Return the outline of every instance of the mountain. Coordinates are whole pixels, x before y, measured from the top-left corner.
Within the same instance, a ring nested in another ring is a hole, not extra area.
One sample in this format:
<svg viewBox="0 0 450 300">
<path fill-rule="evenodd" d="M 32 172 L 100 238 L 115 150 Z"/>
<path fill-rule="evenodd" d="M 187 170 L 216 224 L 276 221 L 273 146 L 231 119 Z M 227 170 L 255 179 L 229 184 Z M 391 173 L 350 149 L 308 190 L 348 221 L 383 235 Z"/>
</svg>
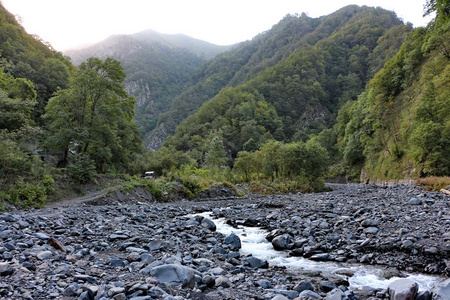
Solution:
<svg viewBox="0 0 450 300">
<path fill-rule="evenodd" d="M 361 92 L 368 79 L 381 68 L 385 60 L 396 53 L 410 27 L 405 25 L 396 17 L 395 13 L 379 8 L 361 7 L 353 5 L 344 8 L 330 15 L 319 18 L 311 18 L 305 15 L 288 15 L 271 29 L 229 51 L 218 55 L 203 65 L 192 78 L 190 87 L 174 99 L 168 112 L 161 115 L 157 126 L 147 140 L 147 147 L 157 149 L 164 142 L 166 138 L 174 133 L 177 126 L 204 103 L 216 95 L 225 87 L 236 87 L 253 80 L 256 90 L 264 96 L 265 100 L 278 108 L 278 112 L 286 121 L 285 133 L 288 140 L 299 130 L 292 128 L 306 122 L 313 127 L 309 119 L 320 115 L 319 127 L 325 125 L 330 116 L 337 111 L 338 104 L 350 99 L 356 99 L 356 95 Z M 302 72 L 309 72 L 301 69 L 309 69 L 317 75 L 312 82 L 316 81 L 321 85 L 317 92 L 323 94 L 314 96 L 303 94 L 297 89 L 296 84 L 306 84 L 308 79 L 302 81 Z M 303 109 L 308 99 L 322 97 L 319 105 L 314 105 L 315 110 L 309 117 Z M 290 99 L 279 98 L 275 95 L 280 86 L 286 90 L 281 92 Z M 293 92 L 290 97 L 286 94 L 287 89 Z M 292 80 L 290 86 L 286 80 Z"/>
<path fill-rule="evenodd" d="M 131 35 L 114 35 L 101 42 L 83 49 L 69 50 L 64 53 L 71 58 L 74 64 L 78 65 L 90 57 L 97 57 L 103 59 L 107 57 L 112 57 L 120 61 L 127 75 L 125 83 L 127 91 L 137 99 L 136 114 L 135 118 L 141 132 L 145 134 L 154 128 L 160 114 L 166 111 L 173 99 L 183 91 L 186 84 L 205 61 L 221 52 L 228 50 L 232 46 L 220 46 L 179 34 L 174 35 L 162 34 L 152 30 L 147 30 Z"/>
<path fill-rule="evenodd" d="M 213 136 L 220 137 L 229 156 L 234 158 L 238 152 L 243 150 L 246 143 L 252 141 L 259 145 L 272 138 L 286 142 L 306 140 L 309 136 L 333 125 L 338 110 L 342 104 L 357 98 L 373 75 L 382 67 L 386 59 L 397 52 L 408 32 L 412 30 L 411 26 L 403 24 L 394 13 L 380 8 L 360 7 L 352 4 L 328 16 L 315 19 L 303 15 L 287 16 L 269 31 L 231 51 L 219 55 L 203 65 L 196 75 L 201 80 L 174 100 L 171 109 L 155 131 L 165 125 L 167 134 L 176 121 L 186 117 L 166 144 L 179 150 L 191 152 L 200 163 Z M 189 111 L 195 111 L 188 117 Z"/>
<path fill-rule="evenodd" d="M 368 181 L 415 178 L 433 175 L 446 176 L 450 175 L 450 15 L 447 3 L 447 9 L 425 28 L 419 28 L 410 33 L 398 53 L 384 65 L 383 69 L 375 75 L 357 101 L 350 103 L 340 110 L 338 120 L 339 142 L 346 164 L 354 169 L 357 177 L 361 172 L 361 181 Z"/>
</svg>

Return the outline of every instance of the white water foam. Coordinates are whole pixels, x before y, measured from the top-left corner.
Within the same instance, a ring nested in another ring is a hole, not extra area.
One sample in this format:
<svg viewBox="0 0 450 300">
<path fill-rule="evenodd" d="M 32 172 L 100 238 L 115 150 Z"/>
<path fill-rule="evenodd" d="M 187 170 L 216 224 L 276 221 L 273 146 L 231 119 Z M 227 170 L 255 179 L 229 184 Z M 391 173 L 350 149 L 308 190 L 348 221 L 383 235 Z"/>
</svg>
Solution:
<svg viewBox="0 0 450 300">
<path fill-rule="evenodd" d="M 248 227 L 242 226 L 235 228 L 227 224 L 225 218 L 213 219 L 217 228 L 216 230 L 226 236 L 232 233 L 238 235 L 241 240 L 242 247 L 239 252 L 243 255 L 250 254 L 255 257 L 268 261 L 269 265 L 283 266 L 295 269 L 300 269 L 308 271 L 325 271 L 329 273 L 335 273 L 344 270 L 348 270 L 355 275 L 347 278 L 350 284 L 350 288 L 354 290 L 366 287 L 381 289 L 386 289 L 390 283 L 401 278 L 393 276 L 388 279 L 384 278 L 385 268 L 374 266 L 341 263 L 312 261 L 301 257 L 293 257 L 284 252 L 274 250 L 272 244 L 266 240 L 267 231 L 256 227 Z M 437 283 L 444 281 L 441 277 L 419 274 L 406 274 L 408 279 L 418 283 L 420 290 L 429 290 Z M 211 218 L 211 213 L 207 212 L 199 214 L 204 217 Z"/>
</svg>

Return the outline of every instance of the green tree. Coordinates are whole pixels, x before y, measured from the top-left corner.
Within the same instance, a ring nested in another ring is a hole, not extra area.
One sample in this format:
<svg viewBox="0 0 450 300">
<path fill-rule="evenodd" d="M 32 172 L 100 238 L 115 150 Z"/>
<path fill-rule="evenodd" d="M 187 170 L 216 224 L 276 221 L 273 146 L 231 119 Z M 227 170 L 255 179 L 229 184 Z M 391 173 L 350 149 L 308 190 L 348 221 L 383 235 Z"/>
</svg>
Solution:
<svg viewBox="0 0 450 300">
<path fill-rule="evenodd" d="M 109 58 L 103 61 L 97 58 L 91 58 L 80 65 L 79 69 L 71 81 L 68 89 L 58 91 L 55 96 L 49 100 L 44 117 L 48 122 L 49 133 L 46 143 L 47 147 L 64 151 L 66 160 L 70 150 L 87 156 L 94 161 L 98 171 L 105 172 L 110 167 L 121 169 L 125 168 L 132 158 L 134 152 L 140 151 L 142 146 L 133 118 L 134 112 L 135 99 L 127 94 L 124 88 L 125 73 L 119 62 L 115 59 Z"/>
<path fill-rule="evenodd" d="M 210 169 L 211 169 L 213 173 L 219 169 L 225 166 L 227 161 L 226 153 L 224 148 L 222 140 L 217 136 L 214 136 L 210 143 L 208 150 L 205 156 L 205 166 Z"/>
</svg>

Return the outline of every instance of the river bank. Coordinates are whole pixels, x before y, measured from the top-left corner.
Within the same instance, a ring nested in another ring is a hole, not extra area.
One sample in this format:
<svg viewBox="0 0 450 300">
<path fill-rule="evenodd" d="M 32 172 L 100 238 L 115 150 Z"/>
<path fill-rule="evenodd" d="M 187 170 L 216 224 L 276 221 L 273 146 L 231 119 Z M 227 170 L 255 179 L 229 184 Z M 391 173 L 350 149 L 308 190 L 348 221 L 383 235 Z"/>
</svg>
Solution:
<svg viewBox="0 0 450 300">
<path fill-rule="evenodd" d="M 349 289 L 348 275 L 338 276 L 320 270 L 294 271 L 286 267 L 273 265 L 248 253 L 240 253 L 234 237 L 229 238 L 215 230 L 214 217 L 225 218 L 227 225 L 258 227 L 270 232 L 268 238 L 277 250 L 289 257 L 299 256 L 318 261 L 373 264 L 387 267 L 384 276 L 402 275 L 402 272 L 422 272 L 441 276 L 445 279 L 450 273 L 450 221 L 449 196 L 436 192 L 426 192 L 410 186 L 381 187 L 373 185 L 332 185 L 334 190 L 326 193 L 214 198 L 168 203 L 154 203 L 148 196 L 137 199 L 107 197 L 98 202 L 57 205 L 39 210 L 21 211 L 0 214 L 0 272 L 1 276 L 0 297 L 7 299 L 276 299 L 321 299 L 332 299 L 333 295 L 341 295 L 339 299 L 386 299 L 388 291 L 382 288 Z M 188 216 L 212 211 L 211 220 Z"/>
</svg>

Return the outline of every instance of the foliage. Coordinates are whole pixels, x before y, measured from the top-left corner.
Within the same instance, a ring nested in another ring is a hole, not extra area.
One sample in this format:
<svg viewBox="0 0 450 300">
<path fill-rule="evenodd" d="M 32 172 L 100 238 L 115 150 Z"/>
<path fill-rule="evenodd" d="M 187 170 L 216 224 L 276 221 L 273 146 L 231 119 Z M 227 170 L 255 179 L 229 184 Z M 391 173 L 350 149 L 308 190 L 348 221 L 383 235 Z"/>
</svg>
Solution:
<svg viewBox="0 0 450 300">
<path fill-rule="evenodd" d="M 81 153 L 76 153 L 69 155 L 69 162 L 66 168 L 66 173 L 75 181 L 79 183 L 85 183 L 90 181 L 96 173 L 95 161 L 91 160 L 88 155 Z"/>
<path fill-rule="evenodd" d="M 349 166 L 362 166 L 367 179 L 392 179 L 436 175 L 441 176 L 449 174 L 450 162 L 448 154 L 450 150 L 450 124 L 448 118 L 450 114 L 450 55 L 448 50 L 450 46 L 450 22 L 441 19 L 432 23 L 426 28 L 418 28 L 409 36 L 395 57 L 386 63 L 383 69 L 375 75 L 364 92 L 356 102 L 341 109 L 338 119 L 338 141 L 345 160 Z"/>
<path fill-rule="evenodd" d="M 299 140 L 306 140 L 311 133 L 317 133 L 329 126 L 331 116 L 337 112 L 337 108 L 348 100 L 355 100 L 372 74 L 380 69 L 385 61 L 398 50 L 407 32 L 411 31 L 411 26 L 406 26 L 392 13 L 379 8 L 360 7 L 353 5 L 344 8 L 328 16 L 316 19 L 310 18 L 305 15 L 288 15 L 270 30 L 205 63 L 193 78 L 189 88 L 174 99 L 169 110 L 159 118 L 158 125 L 150 137 L 152 147 L 158 147 L 161 140 L 174 133 L 179 134 L 181 129 L 175 129 L 181 122 L 182 132 L 194 127 L 191 122 L 195 122 L 195 132 L 211 123 L 211 118 L 203 119 L 188 117 L 203 109 L 203 103 L 210 108 L 218 104 L 205 103 L 213 98 L 212 102 L 222 102 L 222 91 L 231 87 L 244 87 L 259 99 L 268 103 L 276 110 L 277 116 L 283 123 L 283 128 L 279 129 L 275 138 L 286 141 Z M 225 135 L 223 137 L 225 149 L 234 158 L 237 152 L 243 150 L 242 146 L 248 139 L 239 142 L 238 146 L 227 144 Z M 240 127 L 252 128 L 253 124 L 244 122 Z M 204 139 L 201 134 L 193 132 L 192 136 L 197 135 Z M 259 142 L 258 136 L 255 142 Z"/>
<path fill-rule="evenodd" d="M 119 62 L 109 57 L 104 61 L 95 58 L 91 58 L 80 66 L 78 71 L 71 81 L 69 89 L 57 91 L 56 96 L 49 100 L 44 117 L 48 124 L 49 131 L 46 144 L 49 149 L 64 151 L 65 161 L 70 151 L 89 156 L 95 163 L 96 169 L 100 172 L 105 172 L 108 168 L 125 169 L 135 153 L 141 150 L 141 141 L 138 135 L 136 127 L 133 121 L 135 99 L 127 94 L 123 86 L 125 74 Z"/>
</svg>

